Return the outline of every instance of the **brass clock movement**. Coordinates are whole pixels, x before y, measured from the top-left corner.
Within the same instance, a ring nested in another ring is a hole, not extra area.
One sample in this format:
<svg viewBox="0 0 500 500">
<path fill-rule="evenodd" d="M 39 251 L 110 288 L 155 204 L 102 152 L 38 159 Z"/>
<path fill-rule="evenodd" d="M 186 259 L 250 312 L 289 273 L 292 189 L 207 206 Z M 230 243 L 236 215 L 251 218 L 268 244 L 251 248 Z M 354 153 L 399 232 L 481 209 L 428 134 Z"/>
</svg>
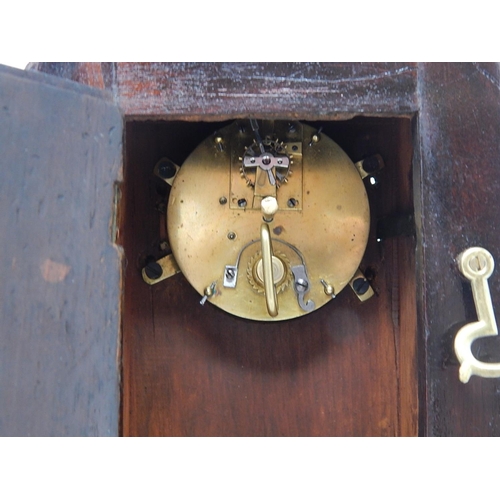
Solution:
<svg viewBox="0 0 500 500">
<path fill-rule="evenodd" d="M 362 162 L 355 164 L 336 143 L 319 130 L 299 122 L 242 120 L 234 122 L 203 141 L 189 156 L 180 167 L 165 159 L 155 167 L 155 173 L 171 185 L 167 211 L 167 229 L 172 255 L 159 260 L 160 276 L 153 276 L 144 269 L 143 278 L 152 285 L 180 270 L 201 296 L 201 303 L 209 302 L 232 314 L 253 320 L 270 321 L 286 320 L 313 312 L 331 300 L 350 283 L 363 301 L 374 293 L 359 268 L 367 244 L 370 224 L 369 202 L 362 178 L 367 175 Z"/>
</svg>

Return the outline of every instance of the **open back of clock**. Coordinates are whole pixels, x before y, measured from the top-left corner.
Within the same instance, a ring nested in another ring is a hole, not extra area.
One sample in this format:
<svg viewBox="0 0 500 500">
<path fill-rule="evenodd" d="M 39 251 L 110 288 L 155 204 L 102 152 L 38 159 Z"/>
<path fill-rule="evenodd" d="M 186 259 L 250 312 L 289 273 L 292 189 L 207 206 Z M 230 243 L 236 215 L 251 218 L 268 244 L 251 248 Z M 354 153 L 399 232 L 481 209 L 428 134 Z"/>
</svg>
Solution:
<svg viewBox="0 0 500 500">
<path fill-rule="evenodd" d="M 208 301 L 232 314 L 249 319 L 265 321 L 285 320 L 312 312 L 328 302 L 356 277 L 368 240 L 370 216 L 367 194 L 358 169 L 339 146 L 320 131 L 300 122 L 243 120 L 234 122 L 203 141 L 184 162 L 173 181 L 168 203 L 167 228 L 173 255 L 182 273 L 202 297 L 202 303 Z"/>
</svg>

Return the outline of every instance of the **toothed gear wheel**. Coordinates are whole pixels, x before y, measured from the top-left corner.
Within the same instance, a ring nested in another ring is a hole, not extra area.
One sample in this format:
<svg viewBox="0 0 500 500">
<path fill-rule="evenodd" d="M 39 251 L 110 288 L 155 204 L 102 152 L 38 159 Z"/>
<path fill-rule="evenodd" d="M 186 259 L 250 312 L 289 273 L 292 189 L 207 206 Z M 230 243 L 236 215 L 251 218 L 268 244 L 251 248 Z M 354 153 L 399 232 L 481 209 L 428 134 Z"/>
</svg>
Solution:
<svg viewBox="0 0 500 500">
<path fill-rule="evenodd" d="M 289 260 L 287 256 L 283 253 L 278 251 L 273 251 L 273 268 L 276 272 L 276 263 L 279 267 L 280 263 L 283 268 L 283 276 L 278 280 L 275 279 L 276 292 L 279 293 L 283 292 L 292 282 L 293 276 Z M 247 267 L 247 278 L 254 290 L 261 294 L 265 294 L 263 280 L 259 278 L 257 269 L 262 259 L 262 254 L 259 250 L 249 261 Z"/>
<path fill-rule="evenodd" d="M 256 180 L 256 174 L 257 166 L 249 166 L 245 160 L 254 157 L 258 157 L 262 154 L 258 144 L 254 138 L 253 143 L 245 151 L 240 171 L 248 186 L 254 188 Z M 281 140 L 281 142 L 276 138 L 266 137 L 262 142 L 266 153 L 270 153 L 276 157 L 288 157 L 286 146 Z M 279 188 L 282 184 L 287 182 L 287 179 L 290 173 L 290 163 L 283 167 L 277 166 L 275 167 L 276 173 L 276 186 Z"/>
</svg>

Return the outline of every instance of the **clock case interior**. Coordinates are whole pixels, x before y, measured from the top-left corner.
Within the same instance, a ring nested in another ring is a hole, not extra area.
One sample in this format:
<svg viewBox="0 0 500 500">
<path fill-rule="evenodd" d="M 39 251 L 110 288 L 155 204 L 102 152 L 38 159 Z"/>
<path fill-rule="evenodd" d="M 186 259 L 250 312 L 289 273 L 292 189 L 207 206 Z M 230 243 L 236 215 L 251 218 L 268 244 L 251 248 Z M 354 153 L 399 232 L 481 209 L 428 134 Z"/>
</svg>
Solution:
<svg viewBox="0 0 500 500">
<path fill-rule="evenodd" d="M 119 240 L 125 255 L 122 348 L 122 433 L 128 435 L 415 435 L 417 431 L 418 388 L 417 383 L 417 320 L 415 294 L 415 234 L 400 222 L 413 219 L 414 118 L 370 117 L 363 116 L 341 121 L 303 122 L 322 131 L 339 145 L 354 162 L 374 154 L 381 154 L 386 167 L 365 184 L 370 204 L 371 222 L 367 248 L 360 265 L 376 294 L 365 304 L 348 288 L 319 310 L 302 317 L 277 323 L 257 322 L 233 316 L 209 304 L 200 305 L 200 297 L 181 273 L 151 287 L 142 281 L 141 270 L 150 260 L 157 260 L 170 251 L 165 221 L 169 186 L 153 175 L 153 168 L 160 158 L 167 157 L 180 165 L 205 138 L 232 122 L 128 120 L 125 124 L 125 172 L 120 201 Z"/>
</svg>

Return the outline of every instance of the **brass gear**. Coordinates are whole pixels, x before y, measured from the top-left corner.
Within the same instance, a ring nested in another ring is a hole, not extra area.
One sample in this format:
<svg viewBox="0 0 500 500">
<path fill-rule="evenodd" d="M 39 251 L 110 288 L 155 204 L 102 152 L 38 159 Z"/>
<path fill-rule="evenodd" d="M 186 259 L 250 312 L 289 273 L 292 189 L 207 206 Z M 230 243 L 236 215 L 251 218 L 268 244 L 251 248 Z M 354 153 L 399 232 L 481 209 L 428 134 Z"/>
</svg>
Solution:
<svg viewBox="0 0 500 500">
<path fill-rule="evenodd" d="M 258 276 L 257 269 L 258 265 L 262 258 L 262 253 L 259 251 L 251 257 L 247 266 L 247 278 L 252 288 L 260 294 L 265 294 L 263 282 Z M 279 293 L 283 292 L 292 282 L 293 277 L 290 262 L 287 256 L 283 252 L 275 251 L 272 256 L 276 258 L 283 264 L 284 271 L 283 276 L 276 284 L 276 292 Z"/>
<path fill-rule="evenodd" d="M 254 138 L 252 145 L 245 149 L 244 155 L 241 159 L 242 163 L 240 169 L 241 176 L 245 179 L 247 185 L 254 189 L 255 183 L 256 167 L 244 167 L 244 157 L 258 156 L 261 154 L 258 144 Z M 287 156 L 287 149 L 285 144 L 277 139 L 267 136 L 262 142 L 266 151 L 271 153 L 275 156 Z M 284 183 L 288 182 L 288 176 L 291 174 L 290 165 L 286 167 L 276 167 L 276 187 L 280 187 Z"/>
</svg>

